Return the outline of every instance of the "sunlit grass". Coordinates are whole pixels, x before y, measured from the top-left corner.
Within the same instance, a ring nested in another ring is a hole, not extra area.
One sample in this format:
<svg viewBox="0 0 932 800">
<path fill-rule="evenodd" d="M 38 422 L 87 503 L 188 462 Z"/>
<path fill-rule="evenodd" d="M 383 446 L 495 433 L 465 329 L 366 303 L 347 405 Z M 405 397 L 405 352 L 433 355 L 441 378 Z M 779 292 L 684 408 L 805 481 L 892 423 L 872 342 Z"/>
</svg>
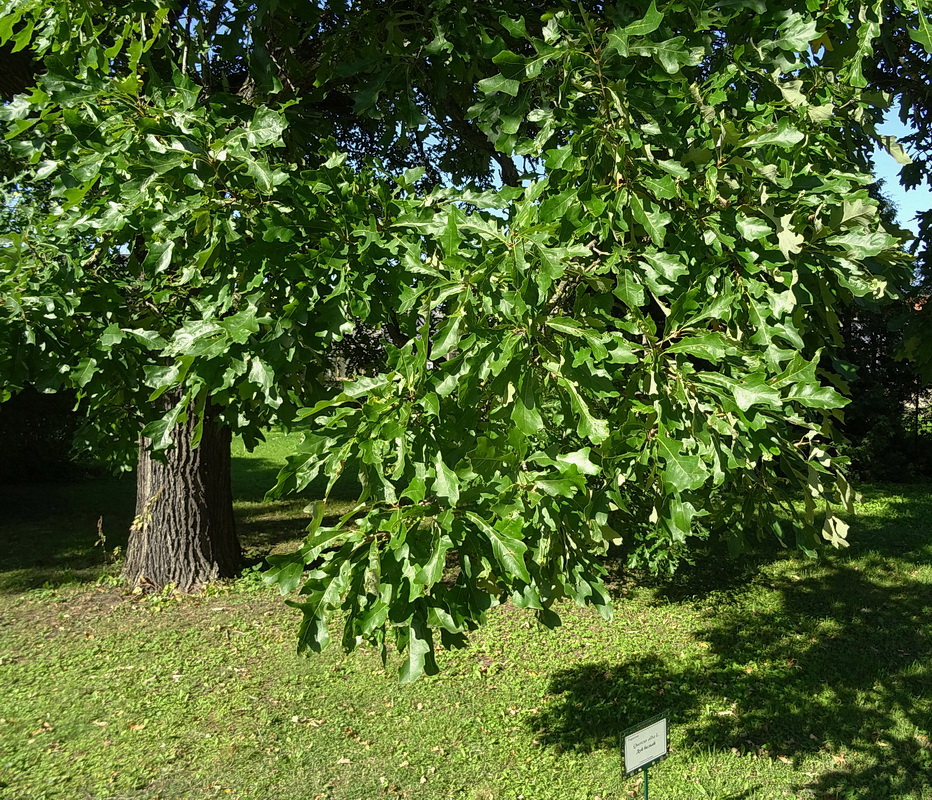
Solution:
<svg viewBox="0 0 932 800">
<path fill-rule="evenodd" d="M 700 563 L 667 581 L 644 583 L 623 575 L 616 586 L 616 618 L 609 624 L 588 609 L 561 607 L 562 627 L 542 630 L 530 615 L 508 606 L 498 609 L 465 649 L 440 656 L 441 675 L 401 687 L 391 655 L 387 671 L 370 648 L 345 656 L 337 647 L 308 660 L 294 654 L 298 616 L 250 570 L 238 580 L 193 596 L 132 596 L 115 581 L 118 565 L 106 562 L 132 512 L 132 482 L 97 481 L 81 486 L 20 490 L 16 512 L 4 524 L 0 578 L 0 797 L 13 800 L 213 797 L 357 800 L 382 797 L 551 800 L 638 797 L 640 778 L 624 779 L 617 747 L 617 730 L 666 709 L 670 713 L 671 757 L 651 770 L 652 798 L 911 798 L 932 799 L 932 494 L 929 487 L 874 487 L 865 493 L 849 550 L 812 561 L 789 554 L 735 564 Z M 252 559 L 296 545 L 307 522 L 306 499 L 262 501 L 294 439 L 278 434 L 251 455 L 235 452 L 237 515 L 243 542 Z M 107 546 L 95 545 L 99 515 L 103 514 Z"/>
</svg>

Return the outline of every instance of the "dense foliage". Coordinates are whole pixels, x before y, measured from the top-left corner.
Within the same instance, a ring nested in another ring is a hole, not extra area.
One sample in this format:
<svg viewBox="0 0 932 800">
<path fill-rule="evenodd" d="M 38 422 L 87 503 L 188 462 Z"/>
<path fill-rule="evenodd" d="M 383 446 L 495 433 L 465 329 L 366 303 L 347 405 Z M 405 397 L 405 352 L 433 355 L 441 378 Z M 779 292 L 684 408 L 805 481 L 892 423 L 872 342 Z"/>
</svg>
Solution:
<svg viewBox="0 0 932 800">
<path fill-rule="evenodd" d="M 932 474 L 932 431 L 929 426 L 929 399 L 931 390 L 924 384 L 914 362 L 901 358 L 904 342 L 904 326 L 917 315 L 914 298 L 908 296 L 898 302 L 877 307 L 873 304 L 849 309 L 842 316 L 844 345 L 839 354 L 839 364 L 849 375 L 849 394 L 851 401 L 845 408 L 841 431 L 847 441 L 843 452 L 852 460 L 849 471 L 856 480 L 911 481 Z"/>
<path fill-rule="evenodd" d="M 72 457 L 73 439 L 81 419 L 74 409 L 74 397 L 64 393 L 52 394 L 41 394 L 32 390 L 25 390 L 0 406 L 0 452 L 4 452 L 4 458 L 0 464 L 0 483 L 41 483 L 74 479 L 90 471 L 90 465 L 75 463 Z"/>
<path fill-rule="evenodd" d="M 932 473 L 932 430 L 929 421 L 929 308 L 932 247 L 932 207 L 919 213 L 917 220 L 918 237 L 908 244 L 915 261 L 912 285 L 904 288 L 900 302 L 890 305 L 863 300 L 843 314 L 844 346 L 840 355 L 849 375 L 851 404 L 845 408 L 842 430 L 849 442 L 847 450 L 855 477 L 888 480 L 908 480 Z M 932 58 L 928 25 L 924 29 L 917 8 L 888 1 L 883 7 L 880 32 L 864 74 L 872 86 L 892 96 L 888 118 L 896 114 L 911 130 L 893 152 L 901 164 L 900 182 L 907 191 L 927 195 L 932 184 Z M 885 212 L 891 219 L 895 211 L 891 206 Z"/>
<path fill-rule="evenodd" d="M 334 527 L 322 528 L 323 505 L 299 554 L 277 558 L 271 577 L 287 591 L 302 587 L 302 647 L 323 648 L 331 612 L 345 611 L 344 646 L 367 640 L 406 647 L 405 680 L 433 668 L 434 635 L 455 646 L 493 604 L 508 599 L 556 625 L 553 603 L 566 596 L 610 612 L 600 555 L 620 540 L 634 565 L 671 570 L 695 540 L 719 535 L 736 547 L 768 535 L 812 550 L 820 538 L 842 546 L 851 491 L 833 444 L 844 385 L 830 367 L 840 339 L 839 311 L 856 296 L 882 297 L 908 279 L 897 233 L 886 228 L 870 193 L 869 155 L 886 98 L 866 91 L 863 58 L 871 54 L 882 8 L 835 3 L 771 7 L 754 0 L 709 7 L 677 2 L 536 8 L 530 3 L 223 3 L 70 4 L 20 0 L 6 3 L 0 41 L 31 49 L 43 66 L 37 87 L 3 108 L 15 157 L 26 167 L 10 204 L 19 220 L 4 236 L 0 368 L 5 386 L 76 387 L 105 440 L 128 451 L 142 420 L 157 447 L 169 447 L 175 424 L 213 407 L 225 425 L 254 439 L 271 420 L 304 419 L 313 429 L 280 478 L 278 491 L 299 491 L 323 471 L 333 484 L 352 462 L 365 489 L 357 507 Z M 385 332 L 386 369 L 323 395 L 324 349 L 361 324 Z"/>
</svg>

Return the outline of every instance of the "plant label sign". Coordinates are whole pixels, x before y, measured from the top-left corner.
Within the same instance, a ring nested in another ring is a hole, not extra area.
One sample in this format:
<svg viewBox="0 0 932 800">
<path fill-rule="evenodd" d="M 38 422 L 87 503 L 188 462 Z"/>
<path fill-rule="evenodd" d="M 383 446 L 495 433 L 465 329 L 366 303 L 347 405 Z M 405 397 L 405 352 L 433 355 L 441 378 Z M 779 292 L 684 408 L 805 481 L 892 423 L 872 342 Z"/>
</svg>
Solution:
<svg viewBox="0 0 932 800">
<path fill-rule="evenodd" d="M 663 758 L 667 755 L 667 716 L 663 714 L 641 723 L 624 732 L 624 766 L 627 774 L 646 767 Z"/>
</svg>

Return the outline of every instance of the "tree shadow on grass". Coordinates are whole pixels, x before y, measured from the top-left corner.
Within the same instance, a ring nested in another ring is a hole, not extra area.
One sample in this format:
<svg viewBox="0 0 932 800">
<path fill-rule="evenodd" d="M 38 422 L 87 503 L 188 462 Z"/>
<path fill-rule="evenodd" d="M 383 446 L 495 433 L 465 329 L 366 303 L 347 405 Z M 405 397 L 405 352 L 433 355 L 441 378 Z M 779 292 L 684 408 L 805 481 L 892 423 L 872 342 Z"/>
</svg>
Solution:
<svg viewBox="0 0 932 800">
<path fill-rule="evenodd" d="M 677 660 L 647 655 L 618 663 L 587 664 L 555 674 L 549 691 L 556 697 L 531 723 L 541 744 L 582 751 L 617 747 L 617 730 L 668 708 L 672 725 L 679 726 L 690 746 L 702 750 L 735 750 L 797 761 L 816 752 L 835 766 L 795 789 L 824 797 L 869 798 L 932 798 L 932 581 L 923 566 L 931 563 L 929 498 L 902 506 L 900 516 L 863 517 L 854 531 L 855 553 L 794 570 L 791 562 L 757 573 L 743 591 L 734 587 L 699 602 L 707 623 L 696 635 L 701 647 Z M 657 589 L 658 602 L 677 604 L 684 592 L 674 581 Z"/>
<path fill-rule="evenodd" d="M 233 492 L 236 502 L 261 503 L 265 500 L 266 495 L 276 484 L 279 472 L 284 465 L 281 461 L 251 456 L 234 456 L 231 460 Z M 342 475 L 331 491 L 330 497 L 335 500 L 349 500 L 357 498 L 361 488 L 356 475 L 356 468 L 352 463 L 348 463 Z M 330 476 L 318 475 L 300 494 L 290 496 L 286 495 L 281 499 L 300 498 L 306 502 L 323 496 Z"/>
<path fill-rule="evenodd" d="M 326 488 L 327 478 L 319 475 L 302 493 L 275 500 L 265 500 L 266 493 L 275 486 L 281 462 L 253 457 L 234 457 L 232 461 L 233 487 L 236 507 L 237 525 L 247 562 L 260 563 L 271 553 L 304 538 L 312 514 L 304 510 L 308 503 L 320 499 Z M 346 475 L 333 489 L 323 524 L 335 524 L 347 507 L 349 501 L 359 496 L 360 487 L 354 475 Z"/>
<path fill-rule="evenodd" d="M 107 478 L 64 484 L 34 484 L 0 485 L 0 579 L 0 592 L 19 592 L 46 586 L 53 588 L 68 583 L 97 581 L 114 560 L 114 551 L 125 550 L 134 504 L 134 484 L 132 480 Z"/>
<path fill-rule="evenodd" d="M 21 592 L 45 587 L 54 588 L 73 583 L 95 583 L 103 574 L 117 570 L 113 565 L 118 553 L 125 551 L 135 503 L 135 482 L 131 473 L 118 478 L 93 478 L 66 483 L 18 484 L 0 484 L 0 592 Z M 301 510 L 310 501 L 323 495 L 327 478 L 318 478 L 301 496 L 266 502 L 264 498 L 268 489 L 274 486 L 281 464 L 275 460 L 252 457 L 233 457 L 232 476 L 238 528 L 248 563 L 258 563 L 277 548 L 304 537 L 309 516 Z M 332 524 L 347 506 L 344 499 L 357 496 L 359 487 L 352 474 L 335 486 L 333 513 L 325 517 L 325 523 Z M 98 523 L 101 519 L 105 541 L 100 541 Z"/>
</svg>

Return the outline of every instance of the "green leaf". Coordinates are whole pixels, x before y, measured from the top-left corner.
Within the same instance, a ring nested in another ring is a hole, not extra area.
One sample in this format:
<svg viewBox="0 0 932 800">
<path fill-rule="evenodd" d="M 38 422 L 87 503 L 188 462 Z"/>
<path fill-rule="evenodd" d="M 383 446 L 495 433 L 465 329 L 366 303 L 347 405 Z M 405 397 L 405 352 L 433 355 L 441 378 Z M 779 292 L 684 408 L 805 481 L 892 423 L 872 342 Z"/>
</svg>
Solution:
<svg viewBox="0 0 932 800">
<path fill-rule="evenodd" d="M 835 105 L 831 103 L 822 105 L 817 105 L 809 106 L 806 110 L 806 114 L 809 120 L 816 123 L 820 123 L 830 119 L 835 115 Z"/>
<path fill-rule="evenodd" d="M 897 239 L 883 232 L 869 232 L 856 230 L 842 235 L 833 236 L 827 239 L 827 243 L 837 245 L 845 249 L 850 258 L 861 260 L 879 255 L 884 251 L 895 247 Z"/>
<path fill-rule="evenodd" d="M 641 20 L 625 26 L 624 33 L 630 36 L 643 36 L 651 33 L 658 29 L 663 20 L 663 14 L 657 10 L 654 0 L 652 0 L 645 15 Z"/>
<path fill-rule="evenodd" d="M 37 180 L 43 180 L 47 178 L 57 170 L 59 166 L 58 162 L 49 160 L 44 160 L 37 165 L 37 167 L 33 177 Z"/>
<path fill-rule="evenodd" d="M 927 12 L 923 5 L 918 8 L 918 29 L 909 29 L 909 35 L 912 40 L 919 44 L 925 49 L 926 53 L 932 55 L 932 25 L 929 20 Z"/>
<path fill-rule="evenodd" d="M 272 368 L 258 357 L 253 357 L 251 361 L 249 376 L 250 381 L 260 386 L 268 396 L 272 391 L 272 388 L 275 383 L 276 376 Z"/>
<path fill-rule="evenodd" d="M 913 161 L 906 152 L 895 136 L 889 135 L 878 136 L 878 140 L 884 148 L 899 164 L 904 165 L 912 164 Z"/>
<path fill-rule="evenodd" d="M 782 388 L 789 385 L 797 383 L 817 383 L 815 370 L 816 366 L 815 360 L 810 362 L 799 353 L 795 353 L 790 363 L 783 372 L 778 375 L 772 382 L 774 388 Z M 819 354 L 817 352 L 816 360 Z"/>
<path fill-rule="evenodd" d="M 689 272 L 689 268 L 677 255 L 665 252 L 651 252 L 649 251 L 644 253 L 644 258 L 654 274 L 662 277 L 671 283 L 675 283 L 678 279 Z"/>
<path fill-rule="evenodd" d="M 774 80 L 774 82 L 786 101 L 793 107 L 796 108 L 808 105 L 808 100 L 802 90 L 804 86 L 803 80 L 785 81 Z"/>
<path fill-rule="evenodd" d="M 570 479 L 548 480 L 539 479 L 534 483 L 535 488 L 544 494 L 553 497 L 561 496 L 566 497 L 572 497 L 578 492 L 580 487 L 576 481 Z"/>
<path fill-rule="evenodd" d="M 446 562 L 446 556 L 452 545 L 448 536 L 437 536 L 434 542 L 431 556 L 418 571 L 413 582 L 430 588 L 442 578 Z"/>
<path fill-rule="evenodd" d="M 502 567 L 509 578 L 517 578 L 529 584 L 531 580 L 524 558 L 527 548 L 524 542 L 501 532 L 492 527 L 474 512 L 469 511 L 465 514 L 489 540 L 496 560 Z"/>
<path fill-rule="evenodd" d="M 460 330 L 463 320 L 463 316 L 457 315 L 448 320 L 432 344 L 429 358 L 433 361 L 437 361 L 448 353 L 460 342 Z"/>
<path fill-rule="evenodd" d="M 755 405 L 765 405 L 778 408 L 781 404 L 781 395 L 773 386 L 766 383 L 764 377 L 760 375 L 753 375 L 734 385 L 734 395 L 736 403 L 742 411 L 746 411 Z"/>
<path fill-rule="evenodd" d="M 557 376 L 558 381 L 569 393 L 572 405 L 578 416 L 577 431 L 581 437 L 590 439 L 594 444 L 599 444 L 607 439 L 609 435 L 609 430 L 607 422 L 595 416 L 583 398 L 574 382 L 562 376 Z"/>
<path fill-rule="evenodd" d="M 663 481 L 668 490 L 680 492 L 697 489 L 705 482 L 708 472 L 699 455 L 683 455 L 683 442 L 669 438 L 664 434 L 658 434 L 656 438 L 658 453 L 665 464 L 665 468 L 662 473 Z"/>
<path fill-rule="evenodd" d="M 630 309 L 639 309 L 645 304 L 645 292 L 644 288 L 637 280 L 631 271 L 627 269 L 622 269 L 617 277 L 617 283 L 612 293 L 617 297 Z"/>
<path fill-rule="evenodd" d="M 484 94 L 503 93 L 513 97 L 517 96 L 521 84 L 516 80 L 507 78 L 500 74 L 492 77 L 480 80 L 477 85 Z"/>
<path fill-rule="evenodd" d="M 333 152 L 325 161 L 322 166 L 326 169 L 336 169 L 343 166 L 347 159 L 347 153 L 343 152 Z"/>
<path fill-rule="evenodd" d="M 696 509 L 691 503 L 685 502 L 674 496 L 669 499 L 667 519 L 674 541 L 684 543 L 692 531 L 692 521 L 696 514 Z"/>
<path fill-rule="evenodd" d="M 564 454 L 558 455 L 555 460 L 559 463 L 575 468 L 585 475 L 597 475 L 601 472 L 601 468 L 592 461 L 590 457 L 591 451 L 589 447 L 584 447 L 579 450 Z"/>
<path fill-rule="evenodd" d="M 540 256 L 540 277 L 538 284 L 542 293 L 548 292 L 554 281 L 562 277 L 565 271 L 567 254 L 566 250 L 562 248 L 549 248 L 538 244 L 537 249 Z"/>
<path fill-rule="evenodd" d="M 608 33 L 607 38 L 607 43 L 605 48 L 607 52 L 614 52 L 623 58 L 627 56 L 629 52 L 628 41 L 628 37 L 624 29 L 616 29 Z"/>
<path fill-rule="evenodd" d="M 126 333 L 115 324 L 111 324 L 102 332 L 100 339 L 100 346 L 106 348 L 110 348 L 122 342 L 126 337 Z"/>
<path fill-rule="evenodd" d="M 781 118 L 775 126 L 768 126 L 741 143 L 741 147 L 755 148 L 767 145 L 774 145 L 788 149 L 796 146 L 805 139 L 805 134 L 796 128 L 788 118 Z"/>
<path fill-rule="evenodd" d="M 796 232 L 791 225 L 792 213 L 783 216 L 779 221 L 777 233 L 778 246 L 786 259 L 790 261 L 790 255 L 800 253 L 802 249 L 802 245 L 805 241 L 804 237 Z"/>
<path fill-rule="evenodd" d="M 669 215 L 659 211 L 649 201 L 645 204 L 636 193 L 631 193 L 629 202 L 633 217 L 645 228 L 653 243 L 658 247 L 663 247 L 667 226 L 672 219 Z"/>
<path fill-rule="evenodd" d="M 251 159 L 244 160 L 247 174 L 253 178 L 259 191 L 266 194 L 271 192 L 273 185 L 273 180 L 272 171 L 269 166 L 259 161 Z"/>
<path fill-rule="evenodd" d="M 449 257 L 457 254 L 462 241 L 462 237 L 459 231 L 457 219 L 458 210 L 454 208 L 450 208 L 447 214 L 446 224 L 440 238 L 441 246 L 445 254 Z"/>
<path fill-rule="evenodd" d="M 677 161 L 669 160 L 656 160 L 656 165 L 665 171 L 677 178 L 686 179 L 690 177 L 690 171 Z"/>
<path fill-rule="evenodd" d="M 89 357 L 83 359 L 78 366 L 73 379 L 76 386 L 82 388 L 87 385 L 97 370 L 97 360 L 93 358 Z"/>
<path fill-rule="evenodd" d="M 444 461 L 441 453 L 437 451 L 434 458 L 435 478 L 433 486 L 433 490 L 436 495 L 449 501 L 450 505 L 455 507 L 458 503 L 460 492 L 460 486 L 459 479 L 454 471 L 448 468 Z"/>
<path fill-rule="evenodd" d="M 433 653 L 433 642 L 431 630 L 421 616 L 415 614 L 411 620 L 408 632 L 405 659 L 399 670 L 400 682 L 404 684 L 410 683 L 416 680 L 423 674 L 433 675 L 438 672 Z"/>
<path fill-rule="evenodd" d="M 630 49 L 639 55 L 646 56 L 653 55 L 667 73 L 676 74 L 683 65 L 694 63 L 697 59 L 697 54 L 686 47 L 686 39 L 682 36 L 678 36 L 665 41 L 649 43 L 640 42 L 630 45 Z"/>
<path fill-rule="evenodd" d="M 316 653 L 322 652 L 329 645 L 330 638 L 325 616 L 319 616 L 308 608 L 312 603 L 300 604 L 288 603 L 304 609 L 304 616 L 298 633 L 298 651 L 310 650 Z"/>
<path fill-rule="evenodd" d="M 805 407 L 826 409 L 843 408 L 849 401 L 836 391 L 829 387 L 810 384 L 804 384 L 792 387 L 784 399 L 798 402 Z"/>
<path fill-rule="evenodd" d="M 670 353 L 682 353 L 696 356 L 714 363 L 718 363 L 728 355 L 733 355 L 739 352 L 722 334 L 715 332 L 711 332 L 698 335 L 686 337 L 676 342 L 666 350 Z"/>
<path fill-rule="evenodd" d="M 150 440 L 153 452 L 163 451 L 172 445 L 172 434 L 184 409 L 180 403 L 172 409 L 162 418 L 152 421 L 143 428 L 141 435 L 144 439 Z"/>
<path fill-rule="evenodd" d="M 758 241 L 766 238 L 775 231 L 773 227 L 765 221 L 761 219 L 738 214 L 736 218 L 737 228 L 740 235 L 747 241 Z"/>
<path fill-rule="evenodd" d="M 565 317 L 553 317 L 546 321 L 547 326 L 564 334 L 580 338 L 583 338 L 583 329 L 579 322 L 571 318 Z"/>
<path fill-rule="evenodd" d="M 846 540 L 849 528 L 848 524 L 834 515 L 829 511 L 826 515 L 822 530 L 822 535 L 833 547 L 840 548 L 848 547 L 850 543 Z"/>
<path fill-rule="evenodd" d="M 536 401 L 534 391 L 534 379 L 532 375 L 525 373 L 518 381 L 517 391 L 511 417 L 520 431 L 526 435 L 534 435 L 544 428 L 542 417 L 536 407 Z"/>
<path fill-rule="evenodd" d="M 262 573 L 262 579 L 265 584 L 278 586 L 281 595 L 293 593 L 300 585 L 304 576 L 305 564 L 299 552 L 290 554 L 276 555 L 269 556 L 267 560 L 271 567 Z"/>
<path fill-rule="evenodd" d="M 863 73 L 865 59 L 873 58 L 874 46 L 874 41 L 881 33 L 881 26 L 879 21 L 871 19 L 865 20 L 861 14 L 861 23 L 857 28 L 858 46 L 857 50 L 849 60 L 850 67 L 849 80 L 850 84 L 857 87 L 868 87 L 868 82 Z"/>
<path fill-rule="evenodd" d="M 170 266 L 175 245 L 174 239 L 169 241 L 159 242 L 151 245 L 145 263 L 152 266 L 157 273 L 165 272 Z"/>
<path fill-rule="evenodd" d="M 810 44 L 820 38 L 818 30 L 818 24 L 815 20 L 805 17 L 797 12 L 792 11 L 787 14 L 786 19 L 780 30 L 781 35 L 775 44 L 782 49 L 796 51 L 802 51 L 808 49 Z"/>
</svg>

